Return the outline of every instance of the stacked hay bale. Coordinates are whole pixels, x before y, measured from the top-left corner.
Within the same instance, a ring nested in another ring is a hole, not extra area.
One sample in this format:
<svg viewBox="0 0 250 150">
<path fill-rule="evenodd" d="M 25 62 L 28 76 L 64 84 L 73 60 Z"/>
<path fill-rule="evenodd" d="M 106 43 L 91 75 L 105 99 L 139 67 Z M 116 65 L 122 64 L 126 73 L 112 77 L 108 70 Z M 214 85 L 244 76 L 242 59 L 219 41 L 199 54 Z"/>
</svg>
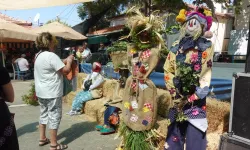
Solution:
<svg viewBox="0 0 250 150">
<path fill-rule="evenodd" d="M 215 100 L 217 99 L 212 99 L 208 98 L 206 107 L 207 111 L 207 115 L 209 126 L 207 133 L 208 145 L 208 150 L 215 150 L 218 148 L 220 135 L 225 131 L 226 133 L 229 121 L 230 104 L 226 102 L 222 102 Z M 106 79 L 105 83 L 103 85 L 103 98 L 97 99 L 90 101 L 86 102 L 85 106 L 83 108 L 84 113 L 95 120 L 99 124 L 103 124 L 105 107 L 104 104 L 108 102 L 114 95 L 114 91 L 117 81 L 115 80 Z M 168 122 L 166 118 L 167 117 L 171 102 L 169 93 L 165 90 L 159 88 L 157 92 L 158 110 L 158 120 L 156 125 L 156 129 L 165 137 L 167 133 Z M 76 93 L 80 91 L 81 86 L 82 82 L 87 75 L 82 73 L 80 73 L 78 77 L 78 91 L 69 93 L 66 98 L 66 102 L 70 105 L 72 104 L 72 101 L 76 94 Z M 120 88 L 119 95 L 122 96 L 124 90 Z M 160 149 L 163 149 L 164 139 L 160 144 Z"/>
</svg>

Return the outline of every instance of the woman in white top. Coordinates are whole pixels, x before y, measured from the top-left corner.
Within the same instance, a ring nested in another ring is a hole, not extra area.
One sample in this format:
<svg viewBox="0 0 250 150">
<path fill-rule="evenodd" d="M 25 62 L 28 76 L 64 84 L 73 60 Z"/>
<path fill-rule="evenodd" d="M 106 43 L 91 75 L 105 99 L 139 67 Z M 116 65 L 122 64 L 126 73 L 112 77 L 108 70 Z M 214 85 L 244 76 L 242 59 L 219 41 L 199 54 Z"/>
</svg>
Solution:
<svg viewBox="0 0 250 150">
<path fill-rule="evenodd" d="M 36 55 L 34 67 L 35 85 L 36 94 L 38 98 L 40 105 L 41 114 L 40 115 L 40 126 L 39 124 L 40 132 L 40 137 L 39 146 L 43 146 L 51 142 L 50 150 L 56 150 L 67 149 L 67 145 L 62 145 L 57 143 L 57 130 L 58 130 L 62 115 L 62 107 L 63 85 L 63 76 L 70 72 L 72 62 L 74 58 L 72 55 L 67 58 L 62 62 L 60 58 L 53 52 L 55 46 L 57 42 L 55 37 L 50 34 L 51 33 L 45 32 L 47 33 L 42 33 L 37 37 L 36 41 L 36 45 L 40 52 Z M 47 123 L 49 123 L 50 134 L 51 140 L 47 140 L 45 133 Z"/>
</svg>

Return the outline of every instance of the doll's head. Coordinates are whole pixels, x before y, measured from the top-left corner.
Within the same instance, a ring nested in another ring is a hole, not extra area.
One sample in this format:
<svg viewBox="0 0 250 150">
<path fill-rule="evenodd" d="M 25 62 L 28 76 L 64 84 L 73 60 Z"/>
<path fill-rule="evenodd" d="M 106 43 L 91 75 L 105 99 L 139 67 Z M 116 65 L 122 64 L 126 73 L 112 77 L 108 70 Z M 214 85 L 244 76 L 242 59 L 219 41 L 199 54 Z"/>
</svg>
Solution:
<svg viewBox="0 0 250 150">
<path fill-rule="evenodd" d="M 194 11 L 191 11 L 189 12 L 184 9 L 181 10 L 179 14 L 176 18 L 176 21 L 182 23 L 181 34 L 184 36 L 191 36 L 195 39 L 196 39 L 201 36 L 205 36 L 207 38 L 211 38 L 212 36 L 212 35 L 211 31 L 209 31 L 212 25 L 212 16 L 211 11 L 208 10 L 204 8 L 198 8 Z"/>
<path fill-rule="evenodd" d="M 95 72 L 100 73 L 102 68 L 101 69 L 102 65 L 98 62 L 94 62 L 92 66 L 92 71 Z"/>
</svg>

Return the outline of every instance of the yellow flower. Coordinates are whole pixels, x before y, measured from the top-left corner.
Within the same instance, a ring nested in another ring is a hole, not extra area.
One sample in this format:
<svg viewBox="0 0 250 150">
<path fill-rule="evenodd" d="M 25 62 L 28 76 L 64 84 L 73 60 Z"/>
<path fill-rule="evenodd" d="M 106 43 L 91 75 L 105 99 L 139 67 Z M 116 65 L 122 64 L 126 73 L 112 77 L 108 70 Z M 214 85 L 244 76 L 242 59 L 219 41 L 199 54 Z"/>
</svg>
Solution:
<svg viewBox="0 0 250 150">
<path fill-rule="evenodd" d="M 204 13 L 206 16 L 212 16 L 212 12 L 210 10 L 206 10 L 205 8 Z"/>
<path fill-rule="evenodd" d="M 132 54 L 134 54 L 138 51 L 134 48 L 130 50 L 131 55 Z"/>
<path fill-rule="evenodd" d="M 178 16 L 176 17 L 176 21 L 182 23 L 186 21 L 186 10 L 185 9 L 181 9 Z"/>
<path fill-rule="evenodd" d="M 143 113 L 144 111 L 145 113 L 150 111 L 150 109 L 146 107 L 144 107 L 143 109 Z"/>
<path fill-rule="evenodd" d="M 124 105 L 125 108 L 129 109 L 130 107 L 130 103 L 129 102 L 125 102 Z"/>
</svg>

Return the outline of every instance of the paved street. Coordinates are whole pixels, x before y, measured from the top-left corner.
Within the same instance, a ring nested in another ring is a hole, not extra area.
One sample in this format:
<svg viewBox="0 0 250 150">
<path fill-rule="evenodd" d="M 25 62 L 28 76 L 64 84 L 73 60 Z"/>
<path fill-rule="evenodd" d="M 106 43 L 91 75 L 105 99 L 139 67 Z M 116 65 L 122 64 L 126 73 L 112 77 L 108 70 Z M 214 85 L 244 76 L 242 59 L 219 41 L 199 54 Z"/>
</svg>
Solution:
<svg viewBox="0 0 250 150">
<path fill-rule="evenodd" d="M 64 144 L 68 144 L 70 150 L 114 150 L 117 144 L 119 144 L 119 140 L 113 140 L 116 134 L 107 136 L 103 136 L 98 133 L 94 128 L 96 124 L 95 122 L 89 122 L 86 116 L 71 117 L 65 114 L 71 108 L 65 104 L 63 106 L 63 117 L 59 131 L 59 142 Z M 39 136 L 38 127 L 39 107 L 27 106 L 20 106 L 20 104 L 25 104 L 21 100 L 21 96 L 28 91 L 31 81 L 22 82 L 18 82 L 14 81 L 13 84 L 15 90 L 16 96 L 16 100 L 10 107 L 10 111 L 16 113 L 15 117 L 15 121 L 19 140 L 20 148 L 22 150 L 48 150 L 50 146 L 40 147 L 38 145 Z"/>
</svg>

